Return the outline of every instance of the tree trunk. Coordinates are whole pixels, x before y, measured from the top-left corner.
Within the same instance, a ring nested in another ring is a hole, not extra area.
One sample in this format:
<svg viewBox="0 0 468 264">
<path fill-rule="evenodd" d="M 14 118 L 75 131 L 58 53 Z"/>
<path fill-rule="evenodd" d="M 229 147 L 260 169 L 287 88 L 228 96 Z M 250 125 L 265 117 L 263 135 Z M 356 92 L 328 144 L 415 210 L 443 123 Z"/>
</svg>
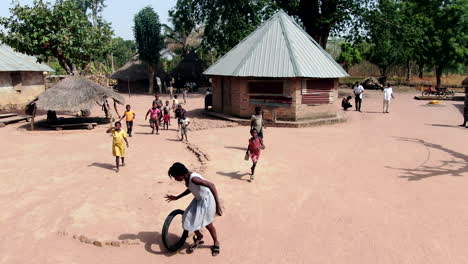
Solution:
<svg viewBox="0 0 468 264">
<path fill-rule="evenodd" d="M 423 77 L 424 65 L 423 63 L 419 63 L 418 66 L 419 75 L 418 77 L 422 79 Z"/>
<path fill-rule="evenodd" d="M 338 4 L 336 0 L 325 0 L 321 1 L 315 0 L 301 0 L 299 4 L 299 16 L 304 26 L 307 33 L 314 38 L 315 41 L 325 50 L 332 25 L 332 22 L 323 22 L 327 20 L 324 18 L 329 16 L 335 12 Z"/>
<path fill-rule="evenodd" d="M 441 84 L 441 78 L 443 70 L 443 67 L 439 66 L 436 66 L 436 70 L 435 68 L 436 74 L 436 88 L 440 88 Z"/>
<path fill-rule="evenodd" d="M 150 65 L 149 68 L 149 87 L 148 92 L 151 94 L 155 93 L 154 92 L 154 84 L 155 70 L 156 72 L 155 67 L 155 65 Z"/>
<path fill-rule="evenodd" d="M 411 69 L 411 65 L 410 61 L 411 63 L 410 59 L 407 59 L 406 64 L 406 81 L 410 81 L 411 79 L 411 74 L 412 76 Z"/>
</svg>

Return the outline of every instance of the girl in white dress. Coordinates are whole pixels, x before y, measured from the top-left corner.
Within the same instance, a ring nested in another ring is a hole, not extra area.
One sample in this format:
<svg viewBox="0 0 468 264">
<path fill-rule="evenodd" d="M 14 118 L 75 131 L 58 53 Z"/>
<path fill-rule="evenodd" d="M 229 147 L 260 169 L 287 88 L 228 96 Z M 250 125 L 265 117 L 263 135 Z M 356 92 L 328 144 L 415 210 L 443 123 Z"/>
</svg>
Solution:
<svg viewBox="0 0 468 264">
<path fill-rule="evenodd" d="M 215 213 L 220 216 L 223 214 L 219 203 L 218 194 L 214 184 L 205 180 L 200 174 L 189 171 L 183 164 L 177 162 L 172 165 L 168 172 L 169 177 L 173 177 L 176 181 L 184 181 L 188 189 L 179 195 L 178 196 L 166 195 L 165 197 L 168 202 L 177 200 L 191 193 L 194 195 L 194 198 L 184 213 L 183 218 L 183 229 L 191 232 L 195 232 L 194 243 L 189 247 L 188 252 L 191 253 L 200 245 L 204 243 L 203 238 L 203 234 L 199 231 L 203 228 L 206 227 L 212 236 L 214 243 L 213 247 L 211 248 L 213 257 L 220 253 L 219 242 L 217 238 L 216 230 L 213 224 Z"/>
</svg>

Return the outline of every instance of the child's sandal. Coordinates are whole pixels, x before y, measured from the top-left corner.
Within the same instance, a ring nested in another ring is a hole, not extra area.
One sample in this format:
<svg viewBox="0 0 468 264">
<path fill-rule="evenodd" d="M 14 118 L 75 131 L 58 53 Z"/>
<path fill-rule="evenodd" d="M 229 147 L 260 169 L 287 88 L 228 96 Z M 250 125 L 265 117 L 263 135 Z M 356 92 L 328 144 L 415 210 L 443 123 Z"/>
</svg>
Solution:
<svg viewBox="0 0 468 264">
<path fill-rule="evenodd" d="M 194 252 L 198 247 L 200 245 L 204 244 L 204 241 L 202 239 L 198 239 L 198 237 L 197 236 L 193 236 L 194 244 L 193 244 L 189 247 L 187 251 L 189 254 Z"/>
<path fill-rule="evenodd" d="M 216 256 L 219 255 L 220 251 L 220 249 L 219 245 L 215 245 L 211 248 L 212 254 L 212 256 Z"/>
</svg>

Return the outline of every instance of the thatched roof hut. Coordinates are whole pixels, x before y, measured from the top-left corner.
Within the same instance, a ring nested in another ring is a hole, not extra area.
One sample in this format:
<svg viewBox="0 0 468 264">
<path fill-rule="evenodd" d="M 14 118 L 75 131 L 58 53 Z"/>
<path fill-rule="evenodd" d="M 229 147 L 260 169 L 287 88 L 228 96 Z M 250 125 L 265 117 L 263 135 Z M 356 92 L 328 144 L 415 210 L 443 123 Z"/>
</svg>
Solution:
<svg viewBox="0 0 468 264">
<path fill-rule="evenodd" d="M 198 84 L 203 84 L 201 83 L 207 82 L 207 77 L 203 76 L 203 72 L 207 67 L 206 65 L 193 50 L 192 51 L 183 57 L 183 58 L 176 67 L 173 72 L 176 79 L 176 83 L 178 81 L 183 82 L 181 86 L 187 82 L 194 82 Z"/>
<path fill-rule="evenodd" d="M 466 87 L 468 86 L 468 77 L 466 78 L 462 81 L 462 85 Z"/>
<path fill-rule="evenodd" d="M 123 96 L 109 88 L 106 88 L 82 76 L 71 76 L 62 80 L 39 96 L 36 105 L 37 108 L 43 110 L 60 111 L 75 112 L 86 109 L 90 109 L 97 104 L 102 105 L 106 99 L 111 98 L 120 104 L 124 104 L 125 100 Z"/>
</svg>

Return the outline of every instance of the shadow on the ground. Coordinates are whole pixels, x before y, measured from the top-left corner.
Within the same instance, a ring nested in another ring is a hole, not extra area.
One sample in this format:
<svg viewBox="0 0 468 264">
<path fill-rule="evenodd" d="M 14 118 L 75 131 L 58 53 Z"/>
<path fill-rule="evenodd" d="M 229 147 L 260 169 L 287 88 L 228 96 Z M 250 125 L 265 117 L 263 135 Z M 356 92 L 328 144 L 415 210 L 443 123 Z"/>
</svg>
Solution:
<svg viewBox="0 0 468 264">
<path fill-rule="evenodd" d="M 462 127 L 458 125 L 454 125 L 440 124 L 424 124 L 428 126 L 443 127 L 458 127 L 462 128 Z"/>
<path fill-rule="evenodd" d="M 115 165 L 107 163 L 93 162 L 95 163 L 93 163 L 87 166 L 90 167 L 98 167 L 110 170 L 115 171 Z"/>
<path fill-rule="evenodd" d="M 245 147 L 230 146 L 225 146 L 224 148 L 233 149 L 245 151 L 248 149 Z"/>
<path fill-rule="evenodd" d="M 463 176 L 464 173 L 468 173 L 468 155 L 446 148 L 441 145 L 432 143 L 419 139 L 412 138 L 396 137 L 400 141 L 410 142 L 423 145 L 427 149 L 428 153 L 425 161 L 416 168 L 397 168 L 386 166 L 388 168 L 400 170 L 404 173 L 399 177 L 408 179 L 410 181 L 414 181 L 421 180 L 432 177 L 437 176 Z M 429 161 L 431 154 L 431 150 L 437 150 L 445 152 L 451 156 L 452 160 L 443 160 L 439 162 L 442 163 L 438 166 L 430 166 L 424 165 Z"/>
<path fill-rule="evenodd" d="M 461 104 L 453 104 L 454 107 L 457 108 L 462 116 L 461 118 L 463 118 L 464 112 L 464 105 L 463 103 Z"/>
<path fill-rule="evenodd" d="M 137 240 L 144 244 L 144 248 L 148 253 L 159 255 L 163 255 L 168 257 L 173 256 L 179 253 L 183 253 L 182 250 L 190 245 L 186 242 L 182 247 L 182 249 L 177 252 L 170 252 L 166 250 L 162 242 L 162 237 L 160 232 L 152 232 L 144 231 L 136 234 L 121 234 L 117 239 L 124 240 Z M 168 240 L 175 240 L 180 238 L 173 234 L 169 234 Z M 154 245 L 157 249 L 153 249 Z"/>
<path fill-rule="evenodd" d="M 373 111 L 362 111 L 362 113 L 366 113 L 377 114 L 385 114 L 383 112 Z"/>
<path fill-rule="evenodd" d="M 219 175 L 230 177 L 230 178 L 239 180 L 244 181 L 248 181 L 248 179 L 242 179 L 243 176 L 250 175 L 249 173 L 240 173 L 240 171 L 237 171 L 233 172 L 228 172 L 230 173 L 224 172 L 215 172 Z"/>
</svg>

